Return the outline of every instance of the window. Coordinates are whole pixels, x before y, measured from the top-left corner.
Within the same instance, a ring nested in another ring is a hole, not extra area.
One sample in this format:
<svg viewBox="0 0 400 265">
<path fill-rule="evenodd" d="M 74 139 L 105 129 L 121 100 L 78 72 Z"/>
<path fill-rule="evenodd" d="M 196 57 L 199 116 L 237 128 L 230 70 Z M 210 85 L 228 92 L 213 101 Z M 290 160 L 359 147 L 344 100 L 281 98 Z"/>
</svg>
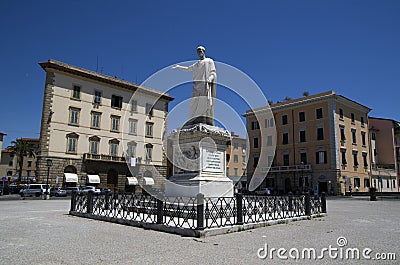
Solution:
<svg viewBox="0 0 400 265">
<path fill-rule="evenodd" d="M 153 105 L 149 103 L 146 103 L 146 107 L 145 112 L 146 115 L 151 115 L 152 117 L 153 113 Z"/>
<path fill-rule="evenodd" d="M 238 163 L 238 155 L 234 155 L 234 163 Z"/>
<path fill-rule="evenodd" d="M 99 104 L 101 103 L 102 93 L 101 91 L 95 90 L 94 97 L 94 102 L 95 104 Z"/>
<path fill-rule="evenodd" d="M 75 154 L 77 153 L 77 149 L 78 135 L 74 133 L 72 133 L 67 135 L 67 153 Z"/>
<path fill-rule="evenodd" d="M 91 119 L 91 128 L 98 129 L 100 128 L 100 125 L 101 113 L 96 112 L 92 112 L 91 115 L 92 116 Z"/>
<path fill-rule="evenodd" d="M 272 146 L 273 142 L 272 144 L 272 137 L 273 136 L 269 135 L 267 137 L 267 146 Z"/>
<path fill-rule="evenodd" d="M 253 139 L 253 147 L 255 148 L 259 148 L 259 140 L 258 136 L 255 136 Z"/>
<path fill-rule="evenodd" d="M 120 117 L 118 116 L 111 116 L 111 131 L 118 132 L 119 130 Z"/>
<path fill-rule="evenodd" d="M 28 167 L 32 167 L 32 161 L 28 161 L 28 166 L 27 164 Z"/>
<path fill-rule="evenodd" d="M 363 158 L 363 162 L 364 168 L 368 168 L 367 153 L 365 152 L 362 153 Z"/>
<path fill-rule="evenodd" d="M 137 111 L 137 101 L 136 100 L 132 100 L 131 103 L 131 112 L 132 112 L 136 113 Z"/>
<path fill-rule="evenodd" d="M 253 168 L 255 169 L 257 167 L 259 160 L 259 155 L 257 154 L 256 153 L 253 157 Z"/>
<path fill-rule="evenodd" d="M 351 129 L 352 135 L 352 144 L 356 145 L 355 144 L 357 143 L 356 138 L 356 129 Z"/>
<path fill-rule="evenodd" d="M 282 125 L 284 125 L 288 124 L 288 115 L 282 115 Z"/>
<path fill-rule="evenodd" d="M 137 120 L 129 119 L 129 134 L 136 135 L 137 133 Z"/>
<path fill-rule="evenodd" d="M 305 152 L 301 152 L 300 155 L 300 162 L 305 163 L 303 164 L 307 164 L 307 153 Z"/>
<path fill-rule="evenodd" d="M 234 176 L 238 176 L 238 168 L 234 168 Z"/>
<path fill-rule="evenodd" d="M 393 182 L 393 188 L 396 188 L 396 180 L 394 178 L 392 184 Z"/>
<path fill-rule="evenodd" d="M 283 160 L 284 166 L 289 166 L 289 160 L 290 162 L 289 158 L 290 160 L 289 154 L 284 154 L 283 156 Z"/>
<path fill-rule="evenodd" d="M 234 149 L 238 149 L 238 143 L 236 143 L 238 142 L 234 143 Z"/>
<path fill-rule="evenodd" d="M 305 116 L 305 112 L 299 112 L 299 122 L 304 122 L 306 118 Z"/>
<path fill-rule="evenodd" d="M 98 152 L 99 148 L 99 144 L 100 138 L 95 136 L 90 138 L 89 139 L 89 153 L 95 155 L 96 155 L 100 152 Z"/>
<path fill-rule="evenodd" d="M 358 157 L 358 151 L 353 151 L 353 157 L 354 167 L 358 167 L 359 163 L 358 165 L 358 160 L 357 155 Z"/>
<path fill-rule="evenodd" d="M 72 125 L 79 125 L 79 119 L 80 109 L 76 108 L 70 108 L 69 119 L 69 124 Z"/>
<path fill-rule="evenodd" d="M 376 136 L 375 132 L 372 132 L 371 134 L 371 138 L 372 140 L 376 140 Z"/>
<path fill-rule="evenodd" d="M 360 178 L 358 177 L 354 177 L 354 186 L 355 188 L 359 188 L 360 186 Z"/>
<path fill-rule="evenodd" d="M 317 140 L 324 140 L 324 132 L 323 128 L 317 128 Z"/>
<path fill-rule="evenodd" d="M 387 188 L 390 188 L 389 184 L 390 182 L 388 178 L 386 181 L 387 184 Z"/>
<path fill-rule="evenodd" d="M 361 127 L 364 127 L 365 125 L 364 117 L 362 115 L 360 118 L 361 123 Z"/>
<path fill-rule="evenodd" d="M 320 119 L 323 118 L 323 109 L 322 108 L 318 108 L 317 110 L 316 108 L 316 119 Z"/>
<path fill-rule="evenodd" d="M 345 127 L 344 126 L 340 126 L 340 138 L 341 136 L 340 140 L 343 142 L 345 142 L 346 138 L 345 133 Z"/>
<path fill-rule="evenodd" d="M 355 124 L 355 117 L 354 113 L 351 113 L 351 123 L 354 124 Z"/>
<path fill-rule="evenodd" d="M 80 95 L 81 87 L 76 85 L 73 86 L 72 97 L 74 99 L 78 99 L 78 100 L 80 99 Z"/>
<path fill-rule="evenodd" d="M 255 130 L 260 129 L 259 126 L 259 125 L 258 121 L 252 121 L 251 124 L 251 130 Z"/>
<path fill-rule="evenodd" d="M 128 143 L 127 148 L 127 156 L 130 157 L 136 157 L 136 143 L 132 142 L 130 143 Z"/>
<path fill-rule="evenodd" d="M 343 120 L 344 118 L 344 113 L 342 108 L 340 108 L 339 111 L 339 119 Z"/>
<path fill-rule="evenodd" d="M 283 133 L 282 144 L 288 144 L 289 134 L 290 133 Z"/>
<path fill-rule="evenodd" d="M 226 167 L 226 173 L 228 177 L 229 175 L 229 167 Z"/>
<path fill-rule="evenodd" d="M 366 144 L 366 133 L 365 132 L 361 132 L 362 142 L 362 146 L 364 146 L 365 148 Z"/>
<path fill-rule="evenodd" d="M 274 119 L 272 118 L 268 118 L 266 119 L 265 120 L 265 128 L 270 128 L 274 126 Z"/>
<path fill-rule="evenodd" d="M 301 130 L 300 133 L 300 142 L 306 142 L 306 131 L 305 130 Z"/>
<path fill-rule="evenodd" d="M 246 156 L 242 156 L 242 163 L 246 163 Z"/>
<path fill-rule="evenodd" d="M 152 160 L 152 156 L 153 146 L 152 144 L 146 144 L 145 148 L 146 154 L 146 161 L 150 161 Z"/>
<path fill-rule="evenodd" d="M 113 139 L 109 141 L 109 154 L 112 156 L 118 156 L 118 151 L 119 141 L 117 139 Z"/>
<path fill-rule="evenodd" d="M 27 170 L 26 173 L 27 171 L 27 177 L 30 177 L 31 175 L 31 170 Z"/>
<path fill-rule="evenodd" d="M 112 94 L 111 103 L 111 107 L 116 108 L 122 109 L 120 108 L 122 108 L 122 104 L 123 98 L 121 96 L 113 95 Z"/>
<path fill-rule="evenodd" d="M 317 152 L 316 153 L 316 164 L 326 164 L 327 162 L 327 155 L 326 151 L 319 151 Z"/>
<path fill-rule="evenodd" d="M 369 188 L 370 186 L 370 182 L 369 178 L 364 178 L 364 188 Z"/>
<path fill-rule="evenodd" d="M 347 165 L 346 154 L 346 149 L 341 149 L 342 160 L 342 164 L 343 166 Z"/>
<path fill-rule="evenodd" d="M 153 123 L 149 122 L 146 122 L 146 137 L 153 137 Z"/>
</svg>

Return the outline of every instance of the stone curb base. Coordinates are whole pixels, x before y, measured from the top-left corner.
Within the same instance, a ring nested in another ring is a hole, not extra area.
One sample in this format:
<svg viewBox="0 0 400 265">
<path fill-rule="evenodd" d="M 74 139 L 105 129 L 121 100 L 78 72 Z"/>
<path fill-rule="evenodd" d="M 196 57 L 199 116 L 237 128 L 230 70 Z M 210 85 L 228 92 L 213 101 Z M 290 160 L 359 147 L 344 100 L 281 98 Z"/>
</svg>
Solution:
<svg viewBox="0 0 400 265">
<path fill-rule="evenodd" d="M 272 220 L 256 223 L 252 223 L 240 225 L 227 226 L 223 227 L 209 228 L 202 230 L 198 230 L 192 229 L 167 226 L 163 224 L 147 223 L 136 221 L 130 220 L 126 220 L 118 218 L 101 216 L 91 214 L 75 212 L 69 212 L 69 214 L 74 216 L 92 219 L 137 227 L 164 232 L 176 234 L 183 236 L 201 238 L 242 231 L 264 227 L 274 225 L 281 224 L 285 224 L 296 221 L 305 220 L 311 220 L 312 218 L 323 217 L 328 215 L 325 213 L 314 214 L 310 216 L 295 217 L 277 220 Z"/>
</svg>

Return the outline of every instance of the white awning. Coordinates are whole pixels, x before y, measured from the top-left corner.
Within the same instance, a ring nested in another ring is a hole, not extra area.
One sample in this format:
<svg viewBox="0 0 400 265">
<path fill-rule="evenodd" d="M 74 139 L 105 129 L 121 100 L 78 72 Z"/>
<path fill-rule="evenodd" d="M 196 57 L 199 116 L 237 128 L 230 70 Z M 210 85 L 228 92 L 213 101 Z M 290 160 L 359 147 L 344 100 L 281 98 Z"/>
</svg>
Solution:
<svg viewBox="0 0 400 265">
<path fill-rule="evenodd" d="M 143 180 L 143 185 L 149 185 L 147 186 L 154 185 L 154 179 L 149 177 L 144 177 Z"/>
<path fill-rule="evenodd" d="M 136 177 L 127 177 L 126 181 L 126 185 L 138 185 L 138 181 Z"/>
<path fill-rule="evenodd" d="M 64 173 L 65 181 L 66 182 L 73 183 L 77 183 L 78 181 L 78 175 L 74 173 Z"/>
<path fill-rule="evenodd" d="M 88 181 L 88 183 L 95 184 L 96 184 L 100 183 L 100 179 L 99 175 L 87 175 Z"/>
</svg>

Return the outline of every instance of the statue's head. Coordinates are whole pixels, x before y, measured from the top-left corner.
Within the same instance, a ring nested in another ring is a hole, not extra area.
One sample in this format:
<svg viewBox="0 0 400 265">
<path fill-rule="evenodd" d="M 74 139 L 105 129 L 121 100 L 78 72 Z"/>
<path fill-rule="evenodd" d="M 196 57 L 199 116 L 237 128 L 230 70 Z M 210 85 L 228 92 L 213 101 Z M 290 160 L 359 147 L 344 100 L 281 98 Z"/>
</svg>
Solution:
<svg viewBox="0 0 400 265">
<path fill-rule="evenodd" d="M 202 46 L 198 46 L 197 49 L 197 53 L 200 59 L 204 59 L 205 55 L 205 48 Z"/>
</svg>

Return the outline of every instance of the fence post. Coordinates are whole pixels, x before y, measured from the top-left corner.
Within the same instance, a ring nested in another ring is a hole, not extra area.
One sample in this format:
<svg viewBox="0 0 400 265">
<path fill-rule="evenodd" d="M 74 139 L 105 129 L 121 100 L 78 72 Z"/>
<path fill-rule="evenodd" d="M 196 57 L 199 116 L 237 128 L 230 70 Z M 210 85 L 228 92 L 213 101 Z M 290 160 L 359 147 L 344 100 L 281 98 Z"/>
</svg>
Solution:
<svg viewBox="0 0 400 265">
<path fill-rule="evenodd" d="M 321 194 L 321 212 L 323 213 L 327 213 L 326 202 L 326 194 L 327 193 L 323 192 Z"/>
<path fill-rule="evenodd" d="M 200 193 L 198 194 L 197 195 L 197 230 L 203 230 L 204 228 L 204 194 Z"/>
<path fill-rule="evenodd" d="M 309 193 L 306 193 L 305 196 L 305 215 L 310 216 L 311 216 L 311 197 Z"/>
<path fill-rule="evenodd" d="M 237 210 L 237 223 L 238 225 L 242 225 L 243 223 L 243 195 L 239 193 L 238 193 L 234 196 L 236 196 Z"/>
<path fill-rule="evenodd" d="M 73 191 L 71 197 L 71 205 L 70 212 L 75 212 L 76 210 L 76 193 L 77 192 Z"/>
<path fill-rule="evenodd" d="M 106 192 L 105 195 L 105 210 L 108 210 L 110 205 L 110 196 L 109 192 Z"/>
<path fill-rule="evenodd" d="M 157 222 L 155 223 L 159 224 L 163 224 L 163 214 L 164 216 L 163 207 L 163 201 L 160 199 L 156 198 L 157 204 Z"/>
<path fill-rule="evenodd" d="M 93 212 L 93 195 L 90 191 L 88 194 L 87 192 L 87 212 L 88 214 L 92 214 Z"/>
<path fill-rule="evenodd" d="M 291 192 L 289 192 L 288 197 L 288 207 L 289 211 L 293 211 L 293 196 Z"/>
</svg>

